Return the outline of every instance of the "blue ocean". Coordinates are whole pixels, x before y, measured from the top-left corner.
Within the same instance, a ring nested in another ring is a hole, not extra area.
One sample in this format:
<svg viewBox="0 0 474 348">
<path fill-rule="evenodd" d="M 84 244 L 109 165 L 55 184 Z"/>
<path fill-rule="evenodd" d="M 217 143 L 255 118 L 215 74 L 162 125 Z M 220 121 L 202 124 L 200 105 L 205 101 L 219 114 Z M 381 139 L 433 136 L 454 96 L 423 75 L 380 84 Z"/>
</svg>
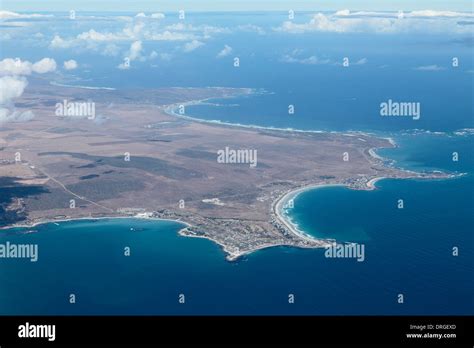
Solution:
<svg viewBox="0 0 474 348">
<path fill-rule="evenodd" d="M 270 315 L 277 314 L 300 315 L 470 315 L 474 314 L 474 136 L 472 35 L 460 32 L 404 32 L 387 34 L 315 32 L 295 34 L 278 30 L 288 14 L 272 13 L 189 13 L 185 25 L 207 27 L 208 41 L 190 53 L 183 53 L 173 41 L 143 41 L 143 54 L 166 53 L 155 60 L 135 60 L 129 70 L 116 69 L 123 57 L 105 55 L 95 47 L 73 46 L 72 52 L 82 68 L 54 76 L 57 83 L 117 88 L 198 87 L 217 86 L 254 88 L 260 93 L 231 99 L 218 99 L 186 108 L 186 115 L 204 120 L 268 127 L 346 132 L 358 131 L 395 139 L 397 148 L 380 150 L 378 154 L 391 160 L 390 165 L 416 171 L 444 171 L 460 175 L 448 180 L 380 180 L 373 191 L 356 191 L 343 187 L 325 187 L 306 191 L 297 196 L 288 217 L 298 228 L 318 238 L 330 238 L 342 242 L 356 242 L 365 244 L 365 260 L 326 258 L 325 251 L 278 247 L 261 250 L 229 263 L 219 246 L 208 240 L 181 237 L 177 233 L 183 226 L 176 222 L 129 219 L 81 220 L 36 226 L 37 233 L 23 234 L 27 229 L 0 230 L 0 243 L 38 243 L 40 252 L 38 261 L 0 260 L 0 314 L 59 314 Z M 19 34 L 19 40 L 2 41 L 1 58 L 16 57 L 33 61 L 49 55 L 59 61 L 71 58 L 71 50 L 51 48 L 52 37 L 72 38 L 93 28 L 110 33 L 121 31 L 124 25 L 111 18 L 135 14 L 117 13 L 85 13 L 71 26 L 66 13 L 59 13 L 54 20 L 36 21 Z M 420 119 L 380 117 L 380 103 L 390 100 L 421 103 Z M 301 13 L 294 19 L 298 23 L 308 23 L 313 13 Z M 232 54 L 216 59 L 216 54 L 226 45 L 232 47 Z M 176 14 L 167 14 L 160 26 L 173 26 Z M 30 39 L 35 32 L 41 32 L 45 40 Z M 397 209 L 397 199 L 404 199 L 404 209 Z M 118 49 L 125 49 L 130 43 L 117 42 Z M 288 303 L 288 294 L 294 294 L 295 303 Z M 74 305 L 69 302 L 70 294 L 77 296 Z M 341 64 L 346 56 L 351 63 L 346 67 Z M 124 256 L 124 247 L 130 247 L 130 256 Z M 296 111 L 289 115 L 289 104 Z M 396 301 L 401 293 L 404 303 Z M 453 67 L 453 57 L 460 63 Z M 236 56 L 241 64 L 234 66 Z"/>
</svg>

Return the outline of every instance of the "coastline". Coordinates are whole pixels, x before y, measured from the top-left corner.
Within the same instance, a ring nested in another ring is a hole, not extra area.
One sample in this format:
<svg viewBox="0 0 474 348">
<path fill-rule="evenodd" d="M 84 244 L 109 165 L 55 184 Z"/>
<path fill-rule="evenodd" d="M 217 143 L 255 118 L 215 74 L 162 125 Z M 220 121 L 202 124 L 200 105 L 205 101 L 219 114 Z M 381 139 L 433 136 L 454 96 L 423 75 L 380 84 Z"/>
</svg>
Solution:
<svg viewBox="0 0 474 348">
<path fill-rule="evenodd" d="M 135 219 L 144 220 L 167 221 L 181 224 L 185 226 L 176 232 L 177 234 L 184 237 L 201 238 L 209 240 L 220 246 L 226 255 L 226 259 L 231 262 L 235 261 L 241 257 L 262 249 L 279 246 L 283 246 L 299 248 L 322 248 L 334 243 L 335 239 L 321 239 L 313 236 L 299 229 L 287 216 L 284 211 L 284 207 L 290 199 L 294 199 L 300 194 L 304 192 L 321 188 L 342 186 L 351 189 L 357 189 L 372 190 L 376 189 L 376 183 L 381 180 L 386 179 L 386 177 L 375 177 L 368 180 L 363 188 L 359 187 L 354 187 L 349 184 L 333 182 L 313 184 L 289 190 L 272 202 L 271 209 L 272 215 L 296 238 L 304 242 L 304 246 L 278 242 L 265 244 L 260 245 L 250 249 L 236 251 L 232 246 L 227 245 L 207 235 L 195 235 L 190 233 L 186 233 L 193 224 L 177 219 L 170 219 L 138 215 L 128 215 L 88 216 L 73 218 L 62 218 L 56 219 L 52 218 L 46 219 L 40 219 L 31 223 L 22 223 L 0 227 L 0 231 L 17 228 L 29 228 L 50 223 L 64 222 L 80 220 L 92 220 L 90 221 L 113 219 Z M 375 149 L 371 149 L 369 153 L 373 159 L 380 160 L 379 156 L 375 154 Z M 415 178 L 419 177 L 418 173 L 411 171 L 405 171 L 413 174 L 411 178 Z"/>
<path fill-rule="evenodd" d="M 272 204 L 272 210 L 275 215 L 280 222 L 285 225 L 288 230 L 299 238 L 309 241 L 314 242 L 322 242 L 327 241 L 324 239 L 319 239 L 301 230 L 289 219 L 287 215 L 284 211 L 285 207 L 289 200 L 294 199 L 299 195 L 304 192 L 318 189 L 326 187 L 330 187 L 347 186 L 343 184 L 331 183 L 326 184 L 317 184 L 303 187 L 291 190 L 285 193 Z"/>
<path fill-rule="evenodd" d="M 61 218 L 56 219 L 52 218 L 32 220 L 31 223 L 21 223 L 0 227 L 0 231 L 14 228 L 29 228 L 43 224 L 79 220 L 93 220 L 122 218 L 169 221 L 186 225 L 179 230 L 178 234 L 185 237 L 204 238 L 209 240 L 220 246 L 226 254 L 226 260 L 232 261 L 258 250 L 271 247 L 282 246 L 301 248 L 321 248 L 333 243 L 334 239 L 321 239 L 313 236 L 299 229 L 297 225 L 291 221 L 284 210 L 288 201 L 295 198 L 303 192 L 324 187 L 337 186 L 343 186 L 353 189 L 371 190 L 376 189 L 376 183 L 386 177 L 372 177 L 368 175 L 356 185 L 342 179 L 338 182 L 321 182 L 312 184 L 308 181 L 305 186 L 290 189 L 282 194 L 271 202 L 271 213 L 269 219 L 276 220 L 290 236 L 285 239 L 266 241 L 258 245 L 248 246 L 242 250 L 235 246 L 215 239 L 207 234 L 201 235 L 196 235 L 189 229 L 193 227 L 192 223 L 185 222 L 179 219 L 171 219 L 148 216 L 128 215 L 120 215 L 92 216 Z M 392 147 L 398 147 L 394 139 L 359 131 L 333 131 L 301 130 L 236 124 L 225 122 L 204 120 L 178 113 L 177 108 L 181 105 L 198 105 L 213 99 L 219 99 L 234 98 L 240 95 L 258 94 L 258 90 L 249 88 L 237 88 L 238 93 L 230 93 L 218 98 L 214 97 L 188 101 L 183 103 L 159 106 L 165 113 L 171 116 L 188 120 L 192 122 L 208 124 L 215 126 L 223 126 L 231 128 L 240 128 L 256 130 L 269 130 L 277 132 L 294 132 L 310 134 L 336 134 L 351 137 L 362 135 L 387 139 Z M 367 160 L 373 164 L 378 163 L 385 168 L 387 159 L 380 156 L 375 151 L 383 146 L 368 149 L 364 154 Z M 422 177 L 421 173 L 407 170 L 403 170 L 408 176 L 399 178 L 413 178 Z M 280 191 L 274 191 L 273 193 L 280 194 Z"/>
<path fill-rule="evenodd" d="M 328 187 L 346 187 L 350 189 L 354 189 L 350 185 L 339 183 L 321 183 L 323 184 L 318 184 L 306 186 L 291 190 L 285 193 L 273 203 L 272 207 L 272 211 L 280 222 L 293 234 L 302 239 L 314 242 L 327 242 L 329 239 L 320 239 L 310 235 L 307 233 L 299 229 L 288 217 L 284 210 L 285 210 L 285 206 L 289 200 L 297 198 L 301 193 Z M 376 177 L 367 181 L 365 190 L 372 190 L 376 189 L 376 183 L 381 180 L 386 179 L 385 177 Z"/>
<path fill-rule="evenodd" d="M 184 228 L 177 232 L 179 235 L 183 237 L 196 238 L 205 239 L 210 241 L 221 247 L 221 248 L 226 255 L 225 257 L 227 261 L 232 262 L 237 260 L 241 257 L 252 253 L 256 251 L 272 247 L 281 246 L 285 246 L 277 243 L 273 244 L 259 245 L 261 246 L 251 249 L 237 252 L 232 250 L 230 250 L 228 246 L 208 236 L 195 235 L 191 234 L 185 234 L 187 228 Z"/>
<path fill-rule="evenodd" d="M 370 179 L 367 183 L 368 190 L 372 190 L 376 189 L 376 183 L 381 180 L 386 179 L 385 177 L 375 177 L 377 178 Z"/>
<path fill-rule="evenodd" d="M 179 104 L 172 104 L 162 107 L 165 113 L 171 116 L 187 120 L 189 121 L 226 127 L 289 132 L 316 134 L 339 134 L 347 136 L 366 135 L 370 135 L 366 132 L 358 131 L 333 131 L 311 130 L 304 130 L 289 128 L 266 127 L 264 126 L 239 124 L 217 120 L 205 120 L 176 112 L 180 105 L 189 106 L 206 104 L 211 100 L 217 98 L 205 98 L 203 99 L 193 100 Z M 319 239 L 299 229 L 286 215 L 283 208 L 288 201 L 295 198 L 303 192 L 324 187 L 339 186 L 343 186 L 351 188 L 349 185 L 340 183 L 329 183 L 325 184 L 316 184 L 290 190 L 272 202 L 271 209 L 277 220 L 286 227 L 288 231 L 298 238 L 311 243 L 321 243 L 320 247 L 330 244 L 327 239 Z M 227 259 L 231 261 L 236 259 L 243 255 L 265 248 L 281 245 L 277 243 L 238 253 L 228 250 L 227 246 L 214 241 L 221 246 L 228 255 Z M 376 189 L 375 183 L 385 178 L 383 177 L 377 177 L 369 180 L 366 184 L 366 189 L 371 190 Z M 389 160 L 381 156 L 376 153 L 376 147 L 369 150 L 369 155 L 374 159 L 382 162 Z M 384 137 L 394 148 L 399 147 L 392 137 Z M 244 95 L 250 95 L 254 93 L 254 89 L 249 88 L 245 90 Z M 205 236 L 197 236 L 180 233 L 185 236 L 212 239 Z M 235 98 L 235 95 L 220 97 L 217 99 Z"/>
<path fill-rule="evenodd" d="M 88 221 L 110 220 L 121 219 L 141 220 L 162 221 L 166 221 L 186 225 L 177 231 L 177 235 L 184 237 L 205 239 L 210 241 L 221 247 L 225 254 L 228 261 L 234 261 L 245 255 L 251 254 L 255 251 L 275 246 L 279 246 L 279 244 L 272 244 L 262 245 L 254 249 L 236 252 L 232 250 L 230 250 L 228 246 L 208 236 L 202 236 L 190 234 L 186 234 L 187 229 L 193 225 L 181 220 L 165 219 L 161 218 L 137 216 L 109 216 L 93 217 L 88 216 L 88 217 L 67 218 L 55 219 L 47 219 L 36 221 L 32 223 L 17 224 L 6 226 L 0 226 L 0 232 L 16 229 L 25 229 L 32 228 L 43 225 L 60 223 L 61 222 Z"/>
<path fill-rule="evenodd" d="M 32 223 L 19 224 L 15 224 L 7 226 L 1 226 L 0 231 L 6 231 L 11 229 L 20 228 L 31 228 L 42 225 L 53 223 L 65 222 L 78 221 L 82 220 L 87 221 L 110 220 L 115 219 L 128 219 L 147 220 L 162 221 L 166 221 L 183 224 L 185 225 L 179 232 L 191 226 L 191 225 L 183 221 L 177 220 L 158 218 L 151 217 L 133 216 L 108 216 L 92 217 L 94 216 L 72 218 L 50 219 L 39 220 Z"/>
<path fill-rule="evenodd" d="M 255 89 L 249 88 L 239 88 L 245 91 L 237 95 L 228 95 L 216 98 L 214 97 L 193 100 L 177 104 L 173 104 L 165 105 L 160 107 L 165 113 L 171 116 L 190 121 L 218 126 L 249 129 L 256 130 L 261 130 L 285 132 L 290 132 L 308 134 L 337 134 L 347 136 L 367 135 L 366 136 L 372 135 L 370 133 L 362 131 L 337 131 L 315 130 L 307 130 L 291 128 L 284 128 L 268 126 L 250 125 L 228 122 L 217 120 L 208 120 L 182 114 L 176 111 L 181 105 L 185 107 L 187 106 L 191 106 L 208 104 L 209 100 L 216 99 L 228 99 L 235 98 L 241 95 L 259 95 L 255 91 Z M 397 146 L 392 138 L 386 138 L 395 147 Z"/>
</svg>

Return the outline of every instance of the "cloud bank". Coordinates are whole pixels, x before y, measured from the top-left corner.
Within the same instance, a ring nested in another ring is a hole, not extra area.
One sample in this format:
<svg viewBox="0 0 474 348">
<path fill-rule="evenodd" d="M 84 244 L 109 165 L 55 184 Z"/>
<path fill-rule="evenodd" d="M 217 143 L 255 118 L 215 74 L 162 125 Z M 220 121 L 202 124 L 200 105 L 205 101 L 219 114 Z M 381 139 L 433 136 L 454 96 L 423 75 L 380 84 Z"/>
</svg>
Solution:
<svg viewBox="0 0 474 348">
<path fill-rule="evenodd" d="M 467 26 L 459 24 L 460 19 L 473 18 L 473 14 L 469 13 L 446 11 L 437 11 L 429 10 L 406 12 L 372 12 L 362 11 L 352 12 L 349 10 L 341 10 L 331 14 L 316 13 L 308 22 L 302 23 L 296 23 L 292 21 L 286 21 L 280 26 L 273 29 L 276 31 L 297 34 L 297 33 L 320 32 L 349 33 L 407 33 L 411 32 L 428 33 L 472 33 L 472 29 Z"/>
<path fill-rule="evenodd" d="M 31 111 L 20 112 L 16 110 L 14 105 L 13 100 L 20 97 L 23 93 L 28 84 L 28 80 L 24 77 L 33 73 L 43 74 L 55 71 L 57 66 L 55 60 L 50 58 L 44 58 L 34 63 L 27 61 L 23 61 L 18 58 L 5 58 L 0 63 L 0 123 L 9 122 L 22 122 L 30 120 L 35 116 Z"/>
<path fill-rule="evenodd" d="M 56 63 L 54 59 L 48 58 L 44 58 L 34 63 L 27 61 L 23 61 L 18 58 L 13 59 L 11 58 L 4 58 L 0 63 L 0 75 L 29 75 L 33 73 L 43 74 L 45 73 L 52 72 L 56 70 Z"/>
</svg>

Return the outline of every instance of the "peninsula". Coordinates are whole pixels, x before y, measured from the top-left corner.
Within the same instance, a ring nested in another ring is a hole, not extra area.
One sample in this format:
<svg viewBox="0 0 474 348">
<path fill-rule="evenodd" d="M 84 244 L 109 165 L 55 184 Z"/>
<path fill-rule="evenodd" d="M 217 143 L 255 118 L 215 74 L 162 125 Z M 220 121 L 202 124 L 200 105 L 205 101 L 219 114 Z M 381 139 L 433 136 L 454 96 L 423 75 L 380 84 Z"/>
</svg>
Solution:
<svg viewBox="0 0 474 348">
<path fill-rule="evenodd" d="M 450 176 L 443 173 L 415 173 L 388 166 L 374 150 L 395 146 L 391 140 L 362 133 L 308 132 L 233 125 L 200 121 L 186 116 L 185 107 L 213 98 L 228 98 L 255 92 L 251 89 L 215 88 L 168 88 L 148 90 L 120 90 L 75 88 L 49 84 L 41 80 L 32 80 L 28 89 L 15 104 L 19 110 L 32 110 L 35 116 L 32 120 L 22 123 L 8 123 L 0 125 L 0 189 L 4 193 L 0 203 L 0 221 L 3 228 L 15 226 L 32 226 L 42 222 L 84 218 L 127 217 L 169 219 L 186 223 L 179 234 L 189 237 L 207 238 L 221 245 L 230 261 L 247 253 L 271 246 L 291 246 L 305 248 L 323 247 L 332 241 L 315 239 L 295 229 L 282 215 L 283 208 L 298 190 L 319 185 L 340 184 L 355 189 L 372 190 L 377 178 L 444 178 Z M 57 116 L 55 105 L 65 102 L 94 102 L 95 114 L 91 117 Z M 218 161 L 218 153 L 230 149 L 255 155 L 251 165 L 244 160 Z"/>
</svg>

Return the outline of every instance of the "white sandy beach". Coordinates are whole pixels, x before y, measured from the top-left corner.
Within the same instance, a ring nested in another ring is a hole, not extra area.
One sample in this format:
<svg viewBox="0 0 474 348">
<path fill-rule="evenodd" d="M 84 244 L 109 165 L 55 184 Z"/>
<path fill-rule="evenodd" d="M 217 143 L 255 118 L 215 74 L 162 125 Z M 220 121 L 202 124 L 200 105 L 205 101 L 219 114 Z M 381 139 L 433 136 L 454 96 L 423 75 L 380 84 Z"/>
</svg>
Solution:
<svg viewBox="0 0 474 348">
<path fill-rule="evenodd" d="M 290 232 L 294 234 L 300 238 L 312 242 L 321 242 L 321 246 L 324 246 L 328 244 L 325 240 L 321 240 L 314 237 L 302 231 L 290 221 L 284 212 L 285 206 L 291 199 L 295 199 L 298 195 L 306 191 L 327 187 L 346 186 L 342 184 L 319 184 L 305 187 L 290 191 L 285 194 L 279 199 L 277 200 L 273 206 L 273 210 L 275 214 L 278 218 L 280 222 L 286 226 Z"/>
<path fill-rule="evenodd" d="M 291 199 L 295 200 L 297 196 L 306 191 L 308 191 L 328 187 L 336 187 L 340 186 L 351 188 L 347 185 L 343 184 L 319 184 L 317 185 L 313 185 L 289 191 L 276 201 L 273 207 L 274 212 L 278 219 L 282 223 L 287 227 L 289 231 L 301 238 L 306 240 L 315 241 L 319 241 L 323 242 L 327 244 L 325 240 L 320 240 L 302 231 L 290 221 L 284 212 L 285 206 Z M 386 178 L 382 177 L 376 177 L 368 181 L 366 185 L 368 190 L 376 189 L 376 183 L 381 180 Z"/>
</svg>

